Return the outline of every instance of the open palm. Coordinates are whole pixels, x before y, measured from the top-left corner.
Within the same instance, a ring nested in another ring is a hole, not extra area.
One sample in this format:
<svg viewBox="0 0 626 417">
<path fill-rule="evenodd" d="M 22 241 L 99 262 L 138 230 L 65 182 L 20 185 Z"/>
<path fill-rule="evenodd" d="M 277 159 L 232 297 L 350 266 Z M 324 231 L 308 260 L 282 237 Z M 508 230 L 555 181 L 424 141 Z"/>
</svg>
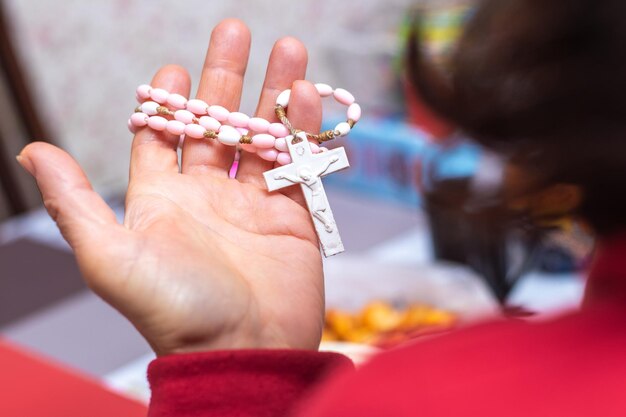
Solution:
<svg viewBox="0 0 626 417">
<path fill-rule="evenodd" d="M 159 355 L 196 350 L 246 348 L 316 348 L 320 338 L 324 300 L 321 257 L 309 212 L 303 208 L 297 187 L 284 194 L 266 192 L 261 174 L 273 165 L 251 154 L 243 155 L 237 179 L 229 179 L 227 175 L 235 150 L 215 142 L 186 139 L 180 162 L 177 153 L 178 138 L 144 129 L 135 136 L 132 147 L 131 170 L 124 225 L 118 224 L 111 210 L 91 188 L 81 169 L 69 155 L 57 148 L 39 143 L 28 146 L 21 154 L 21 162 L 36 178 L 48 210 L 74 250 L 83 275 L 90 287 L 125 315 L 144 336 Z M 303 80 L 306 67 L 306 50 L 296 39 L 286 38 L 276 43 L 272 52 L 257 112 L 260 117 L 273 118 L 273 102 L 281 89 L 292 88 L 289 117 L 295 125 L 304 130 L 319 130 L 321 104 L 315 88 Z M 226 20 L 213 31 L 197 95 L 202 100 L 236 110 L 239 104 L 251 37 L 248 30 L 240 21 Z M 189 76 L 181 67 L 167 66 L 157 73 L 151 84 L 186 96 L 189 92 Z"/>
</svg>

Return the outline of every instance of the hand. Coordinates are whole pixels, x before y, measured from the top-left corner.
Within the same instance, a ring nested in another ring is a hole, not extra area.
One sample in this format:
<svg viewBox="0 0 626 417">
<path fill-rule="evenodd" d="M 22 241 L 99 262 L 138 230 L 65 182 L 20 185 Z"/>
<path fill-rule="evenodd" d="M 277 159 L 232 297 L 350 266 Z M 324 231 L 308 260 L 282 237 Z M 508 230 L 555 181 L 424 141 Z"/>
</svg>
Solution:
<svg viewBox="0 0 626 417">
<path fill-rule="evenodd" d="M 125 315 L 144 336 L 158 355 L 201 350 L 244 348 L 291 348 L 316 349 L 320 340 L 324 303 L 322 265 L 317 240 L 309 214 L 303 207 L 299 188 L 289 188 L 285 194 L 267 192 L 261 174 L 274 165 L 244 152 L 237 180 L 226 177 L 235 149 L 213 141 L 186 139 L 180 168 L 176 150 L 179 138 L 144 128 L 135 137 L 132 145 L 130 175 L 124 224 L 117 223 L 112 211 L 92 189 L 82 170 L 70 156 L 51 145 L 37 143 L 27 146 L 17 159 L 36 179 L 48 211 L 73 249 L 85 280 L 94 291 Z M 313 85 L 299 80 L 305 77 L 307 55 L 304 46 L 292 37 L 276 42 L 271 54 L 257 112 L 259 116 L 272 119 L 275 98 L 283 89 L 292 88 L 289 118 L 296 127 L 309 131 L 319 131 L 321 116 L 321 101 Z M 220 104 L 233 111 L 238 108 L 249 51 L 250 35 L 244 24 L 236 20 L 226 20 L 217 26 L 212 34 L 197 96 L 211 104 Z M 182 68 L 167 65 L 153 78 L 152 85 L 185 95 L 189 94 L 190 78 Z"/>
</svg>

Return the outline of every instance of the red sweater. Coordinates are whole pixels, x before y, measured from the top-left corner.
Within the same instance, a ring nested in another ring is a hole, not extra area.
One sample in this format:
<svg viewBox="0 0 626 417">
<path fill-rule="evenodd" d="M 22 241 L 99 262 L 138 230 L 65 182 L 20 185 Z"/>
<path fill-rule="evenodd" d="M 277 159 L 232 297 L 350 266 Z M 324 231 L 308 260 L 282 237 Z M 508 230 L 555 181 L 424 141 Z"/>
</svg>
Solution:
<svg viewBox="0 0 626 417">
<path fill-rule="evenodd" d="M 455 332 L 450 335 L 422 342 L 380 355 L 355 373 L 346 357 L 337 354 L 299 351 L 230 351 L 168 356 L 156 360 L 149 366 L 148 375 L 152 389 L 149 417 L 286 416 L 298 417 L 439 416 L 574 416 L 596 417 L 626 416 L 626 234 L 619 238 L 609 239 L 598 251 L 588 284 L 585 308 L 547 323 L 531 324 L 515 321 L 487 323 Z"/>
</svg>

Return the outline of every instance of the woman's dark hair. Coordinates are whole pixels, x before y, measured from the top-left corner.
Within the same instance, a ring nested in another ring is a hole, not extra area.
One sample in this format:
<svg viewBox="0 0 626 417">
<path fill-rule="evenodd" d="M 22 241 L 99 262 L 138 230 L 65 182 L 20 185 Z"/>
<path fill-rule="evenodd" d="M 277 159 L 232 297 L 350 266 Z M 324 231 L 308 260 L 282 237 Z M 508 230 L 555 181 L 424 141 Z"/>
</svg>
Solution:
<svg viewBox="0 0 626 417">
<path fill-rule="evenodd" d="M 601 235 L 626 226 L 626 0 L 485 0 L 480 2 L 474 15 L 470 20 L 451 60 L 450 75 L 444 75 L 433 66 L 422 53 L 417 36 L 412 36 L 408 48 L 408 71 L 410 79 L 421 97 L 434 111 L 454 123 L 483 145 L 509 155 L 542 185 L 563 182 L 580 185 L 585 198 L 579 211 Z"/>
</svg>

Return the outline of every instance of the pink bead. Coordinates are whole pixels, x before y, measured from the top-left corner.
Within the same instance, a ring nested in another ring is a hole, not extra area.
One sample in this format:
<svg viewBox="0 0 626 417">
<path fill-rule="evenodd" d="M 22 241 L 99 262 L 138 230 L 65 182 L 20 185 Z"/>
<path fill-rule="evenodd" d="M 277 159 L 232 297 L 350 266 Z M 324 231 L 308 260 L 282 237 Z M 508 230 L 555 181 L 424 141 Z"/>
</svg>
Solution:
<svg viewBox="0 0 626 417">
<path fill-rule="evenodd" d="M 291 91 L 292 90 L 289 89 L 282 91 L 278 96 L 276 100 L 276 105 L 279 105 L 286 108 L 288 106 L 290 98 Z"/>
<path fill-rule="evenodd" d="M 257 148 L 254 145 L 250 144 L 241 144 L 240 147 L 244 150 L 251 153 L 255 153 L 257 152 Z"/>
<path fill-rule="evenodd" d="M 150 90 L 150 96 L 152 100 L 160 104 L 163 104 L 167 102 L 167 97 L 168 99 L 169 94 L 166 90 L 158 88 L 154 88 Z"/>
<path fill-rule="evenodd" d="M 166 126 L 166 130 L 170 133 L 174 135 L 180 135 L 184 134 L 186 125 L 184 123 L 177 120 L 169 120 Z"/>
<path fill-rule="evenodd" d="M 268 130 L 270 126 L 270 122 L 262 118 L 256 117 L 254 117 L 249 119 L 248 124 L 248 128 L 252 131 L 256 132 L 257 133 L 266 133 Z"/>
<path fill-rule="evenodd" d="M 288 147 L 286 141 L 287 140 L 283 137 L 279 138 L 276 138 L 275 143 L 275 145 L 274 145 L 277 150 L 284 152 L 288 152 Z"/>
<path fill-rule="evenodd" d="M 289 131 L 283 124 L 279 123 L 271 123 L 268 129 L 269 134 L 277 138 L 281 137 L 285 137 L 289 135 L 290 133 Z"/>
<path fill-rule="evenodd" d="M 186 124 L 184 131 L 185 135 L 192 138 L 199 139 L 203 138 L 206 130 L 205 128 L 199 125 L 195 124 L 188 124 L 187 126 Z"/>
<path fill-rule="evenodd" d="M 338 89 L 335 89 L 333 94 L 335 99 L 340 103 L 349 106 L 354 103 L 355 99 L 355 98 L 351 93 L 346 90 L 341 88 L 336 88 Z"/>
<path fill-rule="evenodd" d="M 355 122 L 359 121 L 360 118 L 362 113 L 360 105 L 356 103 L 352 103 L 348 108 L 347 113 L 347 117 L 349 120 L 353 120 Z"/>
<path fill-rule="evenodd" d="M 217 138 L 219 142 L 226 145 L 233 146 L 238 145 L 242 135 L 236 128 L 228 125 L 222 125 L 219 133 Z"/>
<path fill-rule="evenodd" d="M 148 122 L 147 123 L 150 128 L 155 130 L 157 131 L 161 131 L 165 130 L 168 120 L 161 116 L 152 116 L 148 118 Z"/>
<path fill-rule="evenodd" d="M 209 116 L 202 116 L 199 120 L 199 124 L 205 128 L 206 130 L 213 131 L 217 132 L 221 126 L 221 123 L 214 118 Z"/>
<path fill-rule="evenodd" d="M 292 163 L 292 160 L 290 155 L 286 152 L 279 152 L 276 160 L 278 164 L 282 165 L 286 165 Z"/>
<path fill-rule="evenodd" d="M 131 119 L 128 119 L 127 124 L 127 126 L 130 132 L 134 134 L 137 132 L 138 128 L 132 123 Z"/>
<path fill-rule="evenodd" d="M 239 127 L 243 128 L 248 126 L 248 122 L 251 118 L 249 116 L 243 113 L 239 112 L 233 112 L 229 114 L 228 118 L 228 122 L 235 127 Z"/>
<path fill-rule="evenodd" d="M 186 109 L 193 113 L 197 115 L 203 115 L 207 114 L 208 110 L 208 106 L 209 107 L 207 103 L 201 100 L 197 99 L 190 99 L 192 100 L 188 100 L 186 105 Z"/>
<path fill-rule="evenodd" d="M 141 127 L 146 126 L 148 121 L 148 117 L 145 113 L 139 112 L 135 113 L 133 113 L 130 118 L 131 121 L 133 125 L 137 127 Z"/>
<path fill-rule="evenodd" d="M 158 110 L 159 104 L 153 101 L 147 101 L 143 103 L 142 103 L 140 107 L 142 112 L 150 116 L 158 114 Z"/>
<path fill-rule="evenodd" d="M 212 117 L 216 119 L 221 122 L 227 121 L 230 113 L 227 109 L 221 106 L 217 105 L 213 105 L 208 108 L 208 114 Z"/>
<path fill-rule="evenodd" d="M 183 96 L 179 94 L 170 94 L 167 99 L 167 103 L 172 107 L 176 109 L 185 109 L 187 101 L 187 99 Z"/>
<path fill-rule="evenodd" d="M 274 149 L 262 149 L 257 152 L 257 154 L 263 159 L 269 161 L 276 161 L 279 152 Z"/>
<path fill-rule="evenodd" d="M 315 143 L 311 142 L 310 143 L 310 147 L 313 154 L 321 153 L 320 152 L 320 146 Z"/>
<path fill-rule="evenodd" d="M 151 86 L 146 84 L 141 84 L 143 85 L 138 86 L 136 92 L 137 97 L 141 99 L 142 100 L 146 100 L 151 97 L 150 96 L 150 91 L 152 88 Z"/>
<path fill-rule="evenodd" d="M 351 128 L 348 122 L 340 122 L 334 127 L 335 136 L 345 136 L 350 133 Z"/>
<path fill-rule="evenodd" d="M 252 144 L 258 148 L 263 149 L 275 148 L 274 147 L 275 141 L 276 141 L 275 137 L 268 134 L 258 134 L 252 137 Z"/>
<path fill-rule="evenodd" d="M 174 118 L 177 120 L 186 124 L 190 124 L 194 122 L 194 120 L 196 117 L 193 113 L 187 110 L 177 110 L 174 114 Z"/>
<path fill-rule="evenodd" d="M 318 82 L 315 86 L 318 92 L 321 97 L 327 97 L 333 94 L 333 90 L 331 86 L 327 84 L 319 83 Z"/>
</svg>

